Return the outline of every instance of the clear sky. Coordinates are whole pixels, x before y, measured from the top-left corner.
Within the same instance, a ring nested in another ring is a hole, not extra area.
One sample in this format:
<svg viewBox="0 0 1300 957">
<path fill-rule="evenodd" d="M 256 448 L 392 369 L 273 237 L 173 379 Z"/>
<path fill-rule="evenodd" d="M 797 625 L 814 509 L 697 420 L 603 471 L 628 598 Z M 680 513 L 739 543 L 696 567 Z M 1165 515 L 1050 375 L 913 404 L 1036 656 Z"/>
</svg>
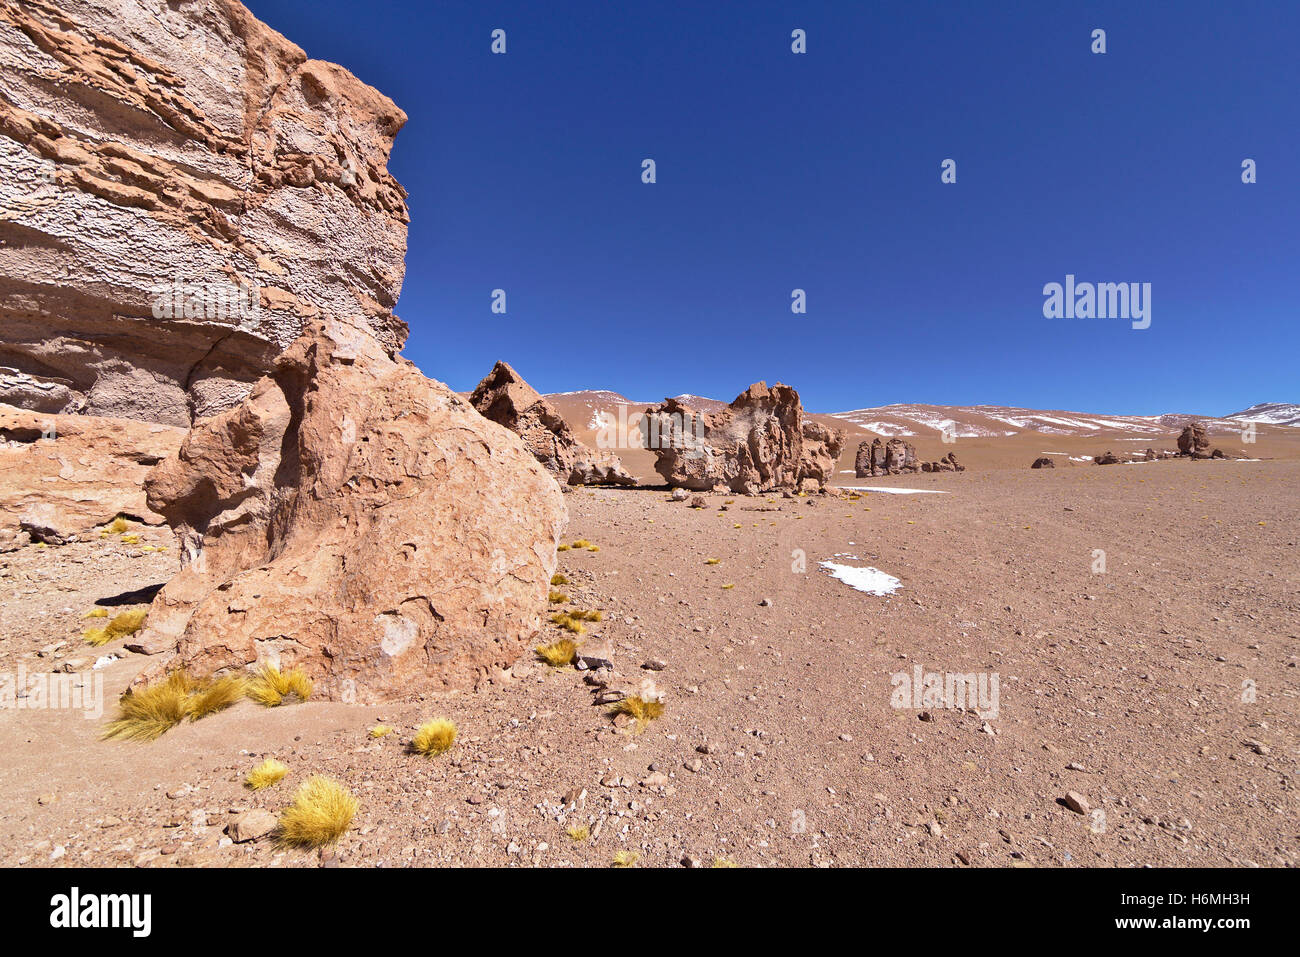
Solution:
<svg viewBox="0 0 1300 957">
<path fill-rule="evenodd" d="M 729 399 L 758 378 L 794 384 L 811 410 L 834 411 L 893 403 L 990 404 L 1136 414 L 1176 411 L 1228 414 L 1260 401 L 1300 401 L 1300 2 L 843 2 L 839 3 L 417 0 L 245 0 L 256 14 L 317 58 L 339 62 L 393 98 L 409 115 L 389 167 L 411 195 L 406 279 L 397 311 L 412 327 L 406 354 L 428 374 L 464 391 L 502 357 L 542 392 L 608 387 L 641 401 L 686 392 Z M 1151 283 L 1151 327 L 1138 331 L 1121 319 L 1044 319 L 1044 284 L 1080 281 Z M 791 291 L 806 290 L 807 315 L 791 314 Z M 506 290 L 506 315 L 491 313 L 492 290 Z M 1256 160 L 1258 183 L 1242 184 L 1243 159 Z M 506 30 L 506 54 L 490 52 L 493 29 Z M 807 54 L 792 53 L 792 30 L 806 30 Z M 941 162 L 956 160 L 956 184 L 941 183 Z M 657 183 L 642 183 L 644 158 L 656 160 Z M 1106 54 L 1091 53 L 1095 28 L 1106 30 Z"/>
</svg>

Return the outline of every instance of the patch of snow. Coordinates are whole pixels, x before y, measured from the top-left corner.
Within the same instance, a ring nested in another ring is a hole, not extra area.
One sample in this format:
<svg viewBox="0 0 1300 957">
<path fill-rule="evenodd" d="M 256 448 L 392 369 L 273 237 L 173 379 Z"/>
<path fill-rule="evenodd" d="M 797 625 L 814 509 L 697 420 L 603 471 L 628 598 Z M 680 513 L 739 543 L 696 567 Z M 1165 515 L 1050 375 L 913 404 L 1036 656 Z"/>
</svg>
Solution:
<svg viewBox="0 0 1300 957">
<path fill-rule="evenodd" d="M 873 492 L 878 492 L 890 494 L 948 494 L 946 490 L 934 490 L 907 488 L 890 487 L 841 486 L 841 488 L 849 490 Z"/>
<path fill-rule="evenodd" d="M 868 594 L 880 596 L 892 594 L 902 586 L 900 580 L 873 567 L 859 567 L 843 565 L 832 562 L 822 561 L 819 566 L 826 569 L 831 576 L 857 590 Z"/>
</svg>

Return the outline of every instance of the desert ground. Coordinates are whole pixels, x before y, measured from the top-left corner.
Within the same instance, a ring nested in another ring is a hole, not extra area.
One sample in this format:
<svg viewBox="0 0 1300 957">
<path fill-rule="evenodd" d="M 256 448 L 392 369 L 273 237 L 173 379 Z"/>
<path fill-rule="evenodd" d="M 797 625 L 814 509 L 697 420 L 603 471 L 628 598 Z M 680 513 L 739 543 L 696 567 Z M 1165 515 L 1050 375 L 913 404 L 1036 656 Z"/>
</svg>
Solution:
<svg viewBox="0 0 1300 957">
<path fill-rule="evenodd" d="M 177 546 L 167 528 L 139 527 L 136 545 L 113 536 L 56 547 L 31 545 L 0 556 L 0 668 L 102 675 L 104 711 L 0 709 L 6 757 L 0 769 L 0 866 L 609 866 L 618 854 L 639 866 L 916 865 L 997 867 L 1294 866 L 1300 854 L 1300 819 L 1294 798 L 1297 746 L 1297 657 L 1300 652 L 1300 460 L 1188 461 L 1030 471 L 1024 458 L 1084 441 L 1040 436 L 1006 454 L 1017 466 L 859 480 L 841 474 L 841 485 L 925 490 L 917 494 L 838 489 L 827 495 L 706 495 L 706 509 L 671 501 L 667 488 L 577 489 L 564 497 L 571 516 L 564 540 L 592 542 L 559 554 L 567 607 L 605 612 L 581 637 L 580 653 L 611 659 L 620 683 L 663 691 L 664 714 L 642 726 L 614 720 L 581 670 L 549 667 L 527 653 L 485 693 L 448 693 L 375 707 L 317 701 L 266 710 L 247 702 L 143 744 L 99 739 L 117 697 L 148 660 L 115 644 L 90 649 L 80 639 L 91 607 L 138 608 L 177 571 Z M 258 807 L 278 814 L 302 779 L 322 772 L 343 781 L 361 801 L 354 827 L 333 847 L 309 853 L 264 840 L 234 844 L 224 829 L 239 814 Z M 997 675 L 997 709 L 893 707 L 894 675 L 927 672 Z M 430 759 L 407 750 L 415 726 L 435 716 L 453 719 L 461 734 L 450 752 Z M 830 576 L 819 562 L 875 567 L 901 581 L 895 594 L 865 594 Z M 267 756 L 285 762 L 290 774 L 276 787 L 250 793 L 242 779 Z M 984 456 L 957 443 L 955 452 L 974 467 Z M 368 736 L 377 723 L 397 729 L 384 739 Z M 548 623 L 539 642 L 563 636 Z"/>
</svg>

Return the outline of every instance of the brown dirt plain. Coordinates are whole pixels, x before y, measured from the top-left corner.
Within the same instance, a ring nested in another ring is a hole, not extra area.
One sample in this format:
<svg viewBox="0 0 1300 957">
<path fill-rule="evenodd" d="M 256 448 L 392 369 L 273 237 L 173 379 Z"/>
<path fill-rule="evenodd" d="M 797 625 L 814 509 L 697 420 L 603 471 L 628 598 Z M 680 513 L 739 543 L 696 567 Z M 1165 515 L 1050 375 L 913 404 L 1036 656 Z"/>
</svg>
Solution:
<svg viewBox="0 0 1300 957">
<path fill-rule="evenodd" d="M 558 561 L 574 606 L 606 612 L 584 637 L 583 652 L 608 655 L 629 685 L 649 680 L 664 694 L 665 714 L 642 730 L 616 727 L 577 669 L 550 669 L 526 656 L 486 690 L 376 708 L 317 702 L 267 710 L 247 702 L 146 744 L 100 741 L 117 697 L 147 660 L 113 645 L 90 650 L 79 639 L 87 609 L 164 581 L 176 570 L 176 548 L 167 529 L 144 529 L 140 543 L 171 546 L 155 553 L 111 539 L 0 554 L 0 668 L 102 675 L 105 715 L 91 720 L 74 710 L 0 710 L 0 865 L 275 866 L 608 866 L 620 850 L 638 853 L 638 867 L 723 862 L 744 866 L 1294 866 L 1300 857 L 1296 788 L 1298 655 L 1300 651 L 1300 458 L 1291 435 L 1269 430 L 1252 462 L 1181 462 L 1031 471 L 1025 466 L 1040 452 L 1082 449 L 1081 439 L 1034 436 L 1029 447 L 988 451 L 963 440 L 922 457 L 954 450 L 971 471 L 861 480 L 841 474 L 841 484 L 922 488 L 945 494 L 708 497 L 710 508 L 693 511 L 658 489 L 574 491 L 565 541 L 588 538 L 600 551 L 565 550 Z M 350 833 L 325 853 L 283 849 L 269 839 L 230 845 L 223 828 L 243 809 L 283 810 L 299 782 L 318 772 L 338 777 L 362 805 Z M 891 707 L 893 673 L 924 671 L 998 674 L 998 713 Z M 844 564 L 877 566 L 903 582 L 893 596 L 865 595 L 832 578 L 817 564 L 839 554 Z M 406 752 L 414 727 L 433 716 L 454 719 L 461 737 L 449 753 L 429 760 Z M 241 787 L 246 772 L 270 755 L 291 768 L 282 784 L 255 794 Z M 1091 814 L 1065 807 L 1067 791 L 1083 796 Z M 372 741 L 367 729 L 382 721 L 398 732 Z M 1105 551 L 1106 572 L 1094 573 L 1095 549 Z M 97 656 L 121 655 L 94 671 Z"/>
</svg>

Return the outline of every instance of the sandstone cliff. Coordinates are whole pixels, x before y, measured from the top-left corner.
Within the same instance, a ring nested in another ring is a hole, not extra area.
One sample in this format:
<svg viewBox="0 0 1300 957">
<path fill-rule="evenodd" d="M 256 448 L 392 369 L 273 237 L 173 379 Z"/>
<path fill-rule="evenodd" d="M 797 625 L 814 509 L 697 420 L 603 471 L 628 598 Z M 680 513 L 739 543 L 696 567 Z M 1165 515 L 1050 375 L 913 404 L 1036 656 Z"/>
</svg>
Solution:
<svg viewBox="0 0 1300 957">
<path fill-rule="evenodd" d="M 388 348 L 400 348 L 407 330 L 392 313 L 403 280 L 407 214 L 404 191 L 387 170 L 390 147 L 407 117 L 392 101 L 334 64 L 316 61 L 233 0 L 160 3 L 143 0 L 0 1 L 0 401 L 45 412 L 79 412 L 184 425 L 236 405 L 309 320 L 320 317 L 362 328 Z"/>
</svg>

